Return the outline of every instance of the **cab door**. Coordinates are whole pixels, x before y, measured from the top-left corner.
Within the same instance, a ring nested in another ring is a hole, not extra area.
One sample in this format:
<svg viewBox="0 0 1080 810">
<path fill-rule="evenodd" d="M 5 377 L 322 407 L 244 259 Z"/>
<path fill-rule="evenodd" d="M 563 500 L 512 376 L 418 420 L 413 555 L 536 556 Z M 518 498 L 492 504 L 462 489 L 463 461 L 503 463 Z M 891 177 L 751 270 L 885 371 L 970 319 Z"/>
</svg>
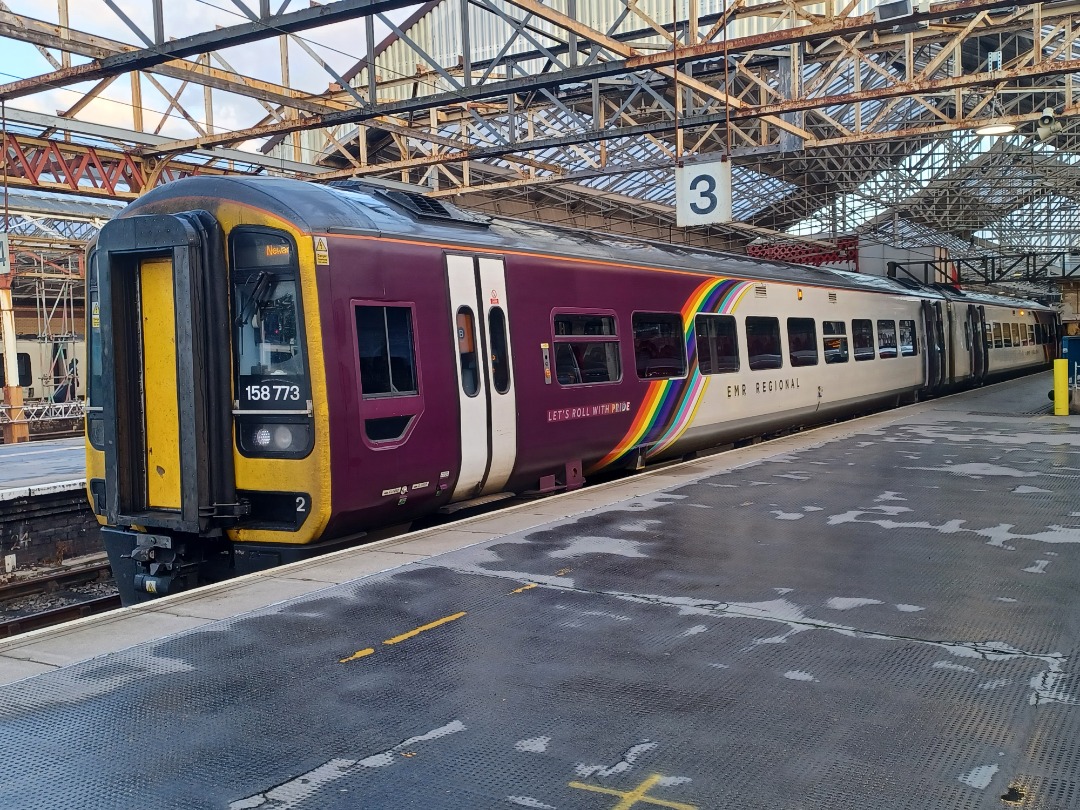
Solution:
<svg viewBox="0 0 1080 810">
<path fill-rule="evenodd" d="M 106 475 L 105 500 L 108 522 L 115 526 L 140 525 L 195 533 L 209 530 L 221 514 L 235 508 L 229 388 L 229 324 L 222 235 L 216 221 L 206 212 L 193 211 L 170 215 L 146 215 L 116 219 L 103 226 L 97 246 L 101 364 L 101 408 L 90 419 L 101 422 Z"/>
<path fill-rule="evenodd" d="M 510 318 L 506 297 L 504 264 L 501 257 L 452 254 L 446 256 L 453 343 L 456 348 L 456 366 L 460 420 L 459 424 L 461 453 L 459 472 L 452 499 L 459 500 L 500 492 L 508 480 L 516 459 L 516 395 L 512 369 Z"/>
</svg>

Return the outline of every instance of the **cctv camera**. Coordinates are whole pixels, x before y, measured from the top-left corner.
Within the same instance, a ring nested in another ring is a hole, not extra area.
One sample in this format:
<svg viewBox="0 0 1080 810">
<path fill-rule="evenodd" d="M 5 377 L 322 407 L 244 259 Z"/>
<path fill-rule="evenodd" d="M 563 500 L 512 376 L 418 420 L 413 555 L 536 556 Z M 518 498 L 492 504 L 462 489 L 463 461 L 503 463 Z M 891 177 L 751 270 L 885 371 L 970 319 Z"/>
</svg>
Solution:
<svg viewBox="0 0 1080 810">
<path fill-rule="evenodd" d="M 1047 107 L 1042 112 L 1038 121 L 1040 126 L 1045 127 L 1049 127 L 1055 122 L 1055 112 L 1053 108 Z"/>
</svg>

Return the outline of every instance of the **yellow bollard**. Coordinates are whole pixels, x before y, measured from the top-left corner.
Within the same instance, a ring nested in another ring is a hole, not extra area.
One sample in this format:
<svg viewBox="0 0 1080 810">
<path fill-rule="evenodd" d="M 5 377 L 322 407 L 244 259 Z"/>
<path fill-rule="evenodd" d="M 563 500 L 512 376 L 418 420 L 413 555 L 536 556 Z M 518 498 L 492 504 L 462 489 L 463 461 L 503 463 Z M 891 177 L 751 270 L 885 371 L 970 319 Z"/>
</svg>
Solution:
<svg viewBox="0 0 1080 810">
<path fill-rule="evenodd" d="M 1054 389 L 1054 415 L 1059 416 L 1069 415 L 1070 392 L 1068 382 L 1068 360 L 1062 359 L 1056 359 L 1053 365 Z"/>
</svg>

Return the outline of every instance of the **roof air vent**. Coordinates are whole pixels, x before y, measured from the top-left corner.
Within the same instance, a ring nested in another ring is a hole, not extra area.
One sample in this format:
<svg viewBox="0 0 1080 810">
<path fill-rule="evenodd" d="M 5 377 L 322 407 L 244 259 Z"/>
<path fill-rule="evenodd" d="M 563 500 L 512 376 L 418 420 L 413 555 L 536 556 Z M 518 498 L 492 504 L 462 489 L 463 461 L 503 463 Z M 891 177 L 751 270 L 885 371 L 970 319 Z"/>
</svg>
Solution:
<svg viewBox="0 0 1080 810">
<path fill-rule="evenodd" d="M 439 200 L 430 198 L 420 193 L 386 189 L 381 191 L 382 195 L 396 202 L 418 216 L 428 218 L 452 218 L 450 209 Z"/>
<path fill-rule="evenodd" d="M 332 181 L 329 185 L 351 190 L 359 190 L 376 195 L 405 210 L 417 219 L 449 221 L 486 227 L 490 221 L 488 217 L 470 212 L 417 192 L 385 187 L 361 181 Z"/>
</svg>

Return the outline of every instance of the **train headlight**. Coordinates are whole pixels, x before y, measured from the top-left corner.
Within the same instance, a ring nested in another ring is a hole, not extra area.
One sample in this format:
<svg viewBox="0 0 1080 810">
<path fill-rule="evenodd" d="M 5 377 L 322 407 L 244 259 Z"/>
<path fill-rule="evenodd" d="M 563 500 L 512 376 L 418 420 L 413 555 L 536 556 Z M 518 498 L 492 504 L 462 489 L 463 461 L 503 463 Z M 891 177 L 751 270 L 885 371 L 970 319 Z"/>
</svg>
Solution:
<svg viewBox="0 0 1080 810">
<path fill-rule="evenodd" d="M 299 422 L 256 421 L 242 426 L 238 432 L 240 448 L 243 453 L 256 457 L 283 457 L 288 458 L 301 457 L 311 451 L 312 431 L 309 425 Z"/>
<path fill-rule="evenodd" d="M 282 451 L 286 451 L 292 449 L 293 443 L 293 432 L 289 425 L 278 425 L 273 432 L 273 440 L 275 448 Z"/>
</svg>

